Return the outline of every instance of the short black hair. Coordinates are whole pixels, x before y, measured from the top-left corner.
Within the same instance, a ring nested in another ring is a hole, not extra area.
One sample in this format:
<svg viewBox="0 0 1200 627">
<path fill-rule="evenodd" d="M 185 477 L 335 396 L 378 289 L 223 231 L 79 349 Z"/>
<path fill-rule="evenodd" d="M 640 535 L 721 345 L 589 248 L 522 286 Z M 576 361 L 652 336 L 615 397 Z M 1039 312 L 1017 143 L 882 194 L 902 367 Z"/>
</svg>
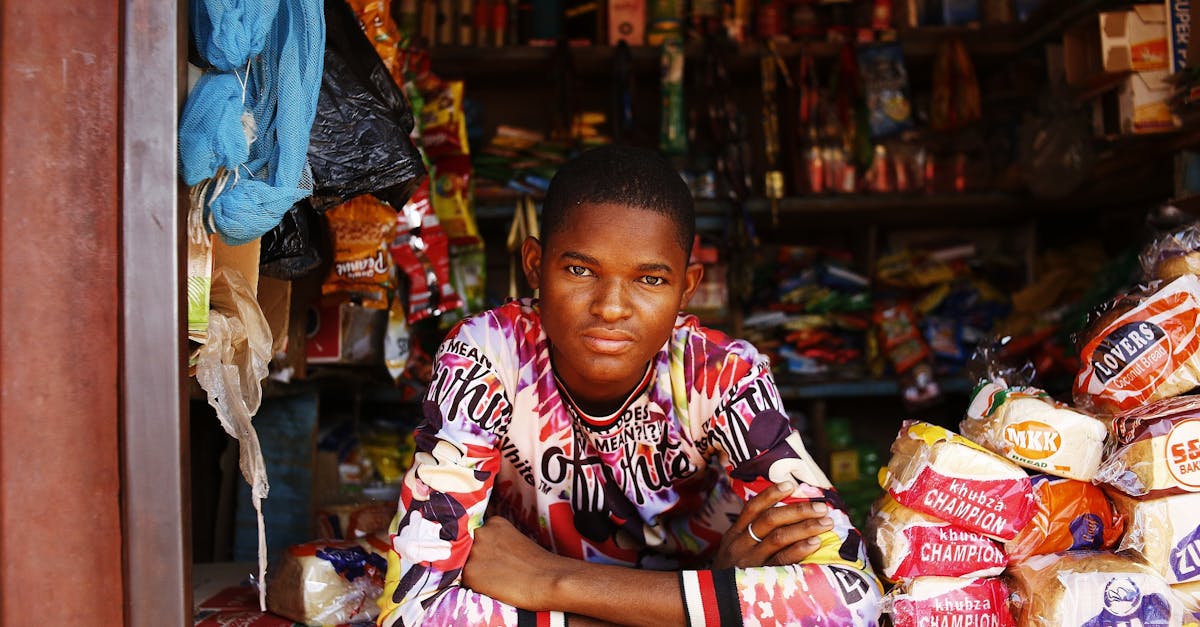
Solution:
<svg viewBox="0 0 1200 627">
<path fill-rule="evenodd" d="M 550 181 L 543 203 L 541 234 L 544 242 L 567 225 L 573 210 L 582 204 L 620 204 L 665 215 L 676 224 L 677 242 L 690 258 L 695 230 L 694 202 L 688 187 L 676 169 L 664 158 L 653 150 L 628 146 L 607 145 L 586 151 L 565 163 Z"/>
</svg>

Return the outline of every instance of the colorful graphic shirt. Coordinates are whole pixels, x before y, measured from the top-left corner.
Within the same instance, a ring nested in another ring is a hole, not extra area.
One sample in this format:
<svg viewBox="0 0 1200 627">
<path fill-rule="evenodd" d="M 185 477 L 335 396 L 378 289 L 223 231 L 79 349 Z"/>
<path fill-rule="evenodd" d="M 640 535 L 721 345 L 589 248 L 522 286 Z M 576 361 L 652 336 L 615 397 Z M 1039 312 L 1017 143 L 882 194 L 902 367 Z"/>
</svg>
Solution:
<svg viewBox="0 0 1200 627">
<path fill-rule="evenodd" d="M 549 348 L 535 303 L 518 300 L 462 321 L 441 344 L 423 410 L 426 417 L 416 432 L 417 454 L 402 486 L 399 510 L 394 522 L 380 625 L 561 625 L 563 618 L 557 611 L 535 616 L 469 590 L 459 583 L 475 531 L 487 516 L 500 514 L 550 552 L 591 562 L 679 572 L 689 625 L 876 625 L 880 587 L 868 564 L 861 535 L 853 528 L 828 480 L 810 456 L 785 415 L 766 360 L 748 344 L 700 326 L 694 316 L 679 316 L 672 336 L 648 366 L 646 375 L 621 409 L 606 417 L 589 416 L 577 409 L 552 372 Z M 747 499 L 787 479 L 800 486 L 786 502 L 825 501 L 835 527 L 821 536 L 821 547 L 804 562 L 792 566 L 707 570 L 706 565 Z"/>
</svg>

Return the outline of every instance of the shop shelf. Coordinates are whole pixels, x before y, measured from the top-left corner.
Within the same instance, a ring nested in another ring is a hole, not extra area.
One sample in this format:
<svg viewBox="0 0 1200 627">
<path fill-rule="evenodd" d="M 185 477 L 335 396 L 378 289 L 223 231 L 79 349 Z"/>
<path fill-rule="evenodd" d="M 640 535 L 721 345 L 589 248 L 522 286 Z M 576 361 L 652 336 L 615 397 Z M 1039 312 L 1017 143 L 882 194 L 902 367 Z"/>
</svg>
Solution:
<svg viewBox="0 0 1200 627">
<path fill-rule="evenodd" d="M 785 400 L 795 400 L 899 396 L 900 386 L 896 379 L 888 378 L 851 379 L 843 380 L 806 380 L 781 375 L 776 380 L 781 397 Z M 938 378 L 938 382 L 943 393 L 950 394 L 962 394 L 970 391 L 973 387 L 966 378 L 959 376 Z"/>
</svg>

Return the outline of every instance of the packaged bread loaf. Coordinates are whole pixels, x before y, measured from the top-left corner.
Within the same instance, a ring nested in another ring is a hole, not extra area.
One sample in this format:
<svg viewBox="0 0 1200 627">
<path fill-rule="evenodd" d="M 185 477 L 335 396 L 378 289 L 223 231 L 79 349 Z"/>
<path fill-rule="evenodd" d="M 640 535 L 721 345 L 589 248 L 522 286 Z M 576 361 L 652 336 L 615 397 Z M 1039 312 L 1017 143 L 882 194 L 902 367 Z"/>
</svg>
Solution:
<svg viewBox="0 0 1200 627">
<path fill-rule="evenodd" d="M 1014 623 L 1007 603 L 1008 591 L 1003 581 L 998 578 L 919 577 L 899 584 L 884 597 L 882 611 L 890 615 L 893 627 L 940 627 L 945 626 L 1012 627 Z"/>
<path fill-rule="evenodd" d="M 1134 558 L 1105 551 L 1075 551 L 1037 556 L 1011 564 L 1006 576 L 1014 598 L 1014 614 L 1018 624 L 1027 627 L 1101 626 L 1110 627 L 1143 625 L 1147 626 L 1182 627 L 1187 612 L 1168 584 L 1154 571 Z"/>
<path fill-rule="evenodd" d="M 910 508 L 995 539 L 1010 540 L 1023 528 L 1033 515 L 1035 510 L 1030 479 L 1023 470 L 1009 461 L 946 429 L 929 423 L 909 420 L 904 422 L 891 448 L 892 456 L 886 468 L 881 470 L 880 483 L 898 502 Z"/>
<path fill-rule="evenodd" d="M 1200 339 L 1197 335 L 1197 325 L 1200 320 L 1200 278 L 1188 273 L 1147 295 L 1131 294 L 1119 299 L 1083 332 L 1080 355 L 1082 365 L 1074 383 L 1074 399 L 1077 406 L 1103 414 L 1113 414 L 1132 409 L 1143 404 L 1178 395 L 1200 384 Z"/>
<path fill-rule="evenodd" d="M 1185 625 L 1200 625 L 1200 580 L 1188 583 L 1180 584 L 1173 584 L 1171 587 L 1174 592 L 1176 597 L 1184 607 L 1187 614 L 1185 621 Z"/>
<path fill-rule="evenodd" d="M 1119 493 L 1114 493 L 1112 499 L 1115 507 L 1127 521 L 1127 530 L 1118 550 L 1139 555 L 1170 584 L 1185 583 L 1200 580 L 1200 494 L 1187 494 L 1140 501 Z"/>
<path fill-rule="evenodd" d="M 1046 475 L 1036 475 L 1031 478 L 1036 504 L 1036 512 L 1029 524 L 1012 540 L 1004 543 L 1004 549 L 1011 561 L 1019 561 L 1036 555 L 1083 549 L 1097 550 L 1113 548 L 1121 538 L 1126 524 L 1125 519 L 1114 510 L 1107 496 L 1094 484 Z"/>
<path fill-rule="evenodd" d="M 1034 387 L 1006 387 L 1001 384 L 989 382 L 976 387 L 960 429 L 963 435 L 1020 465 L 1040 472 L 1090 482 L 1101 462 L 1107 430 L 1103 422 L 1056 401 L 1042 390 Z"/>
<path fill-rule="evenodd" d="M 374 535 L 352 540 L 312 542 L 289 547 L 273 570 L 267 587 L 267 605 L 271 612 L 311 627 L 373 620 L 380 612 L 375 600 L 382 594 L 387 565 L 386 556 L 389 544 L 385 536 Z"/>
<path fill-rule="evenodd" d="M 1194 223 L 1184 225 L 1155 237 L 1140 255 L 1139 259 L 1145 278 L 1153 280 L 1171 281 L 1186 274 L 1200 274 L 1200 226 Z"/>
<path fill-rule="evenodd" d="M 1124 493 L 1137 498 L 1152 498 L 1188 492 L 1200 492 L 1200 396 L 1182 396 L 1163 400 L 1119 414 L 1111 420 L 1115 447 L 1102 464 L 1095 478 L 1096 482 L 1110 485 Z"/>
<path fill-rule="evenodd" d="M 885 493 L 874 503 L 867 525 L 867 537 L 873 560 L 890 581 L 926 576 L 966 577 L 970 578 L 1000 575 L 1009 560 L 997 542 L 975 531 L 966 530 L 903 506 Z"/>
</svg>

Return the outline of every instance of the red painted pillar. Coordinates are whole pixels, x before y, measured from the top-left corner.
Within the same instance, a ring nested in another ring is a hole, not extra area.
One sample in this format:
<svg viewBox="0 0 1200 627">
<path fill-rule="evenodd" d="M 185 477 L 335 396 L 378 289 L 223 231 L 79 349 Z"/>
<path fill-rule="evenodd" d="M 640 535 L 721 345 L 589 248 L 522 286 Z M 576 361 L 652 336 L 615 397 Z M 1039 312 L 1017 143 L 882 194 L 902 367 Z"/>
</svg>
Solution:
<svg viewBox="0 0 1200 627">
<path fill-rule="evenodd" d="M 0 0 L 0 383 L 0 624 L 121 625 L 123 621 L 122 531 L 120 511 L 119 404 L 120 221 L 119 118 L 120 3 L 89 0 L 42 2 Z"/>
</svg>

